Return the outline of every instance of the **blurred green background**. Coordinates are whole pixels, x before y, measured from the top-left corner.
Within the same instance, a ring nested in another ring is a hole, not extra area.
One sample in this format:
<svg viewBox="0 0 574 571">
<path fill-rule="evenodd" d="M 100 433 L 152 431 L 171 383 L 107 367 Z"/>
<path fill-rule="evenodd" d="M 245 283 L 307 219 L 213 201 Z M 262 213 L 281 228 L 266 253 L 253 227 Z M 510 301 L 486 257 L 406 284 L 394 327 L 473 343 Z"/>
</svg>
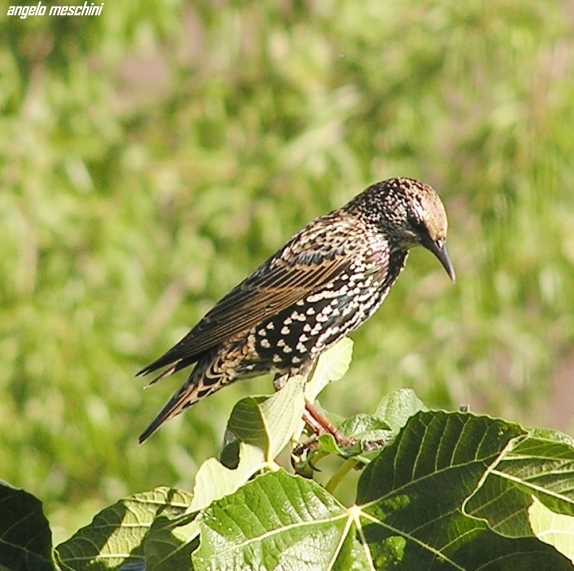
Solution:
<svg viewBox="0 0 574 571">
<path fill-rule="evenodd" d="M 434 186 L 445 201 L 450 220 L 449 250 L 459 278 L 454 287 L 429 252 L 416 251 L 382 309 L 355 335 L 355 357 L 347 377 L 324 391 L 322 405 L 341 414 L 372 411 L 382 395 L 399 387 L 413 387 L 428 406 L 454 409 L 467 402 L 475 412 L 500 415 L 523 424 L 574 430 L 574 2 L 525 0 L 428 1 L 414 0 L 229 1 L 127 0 L 105 4 L 101 17 L 6 17 L 6 3 L 0 13 L 0 462 L 0 477 L 39 496 L 62 538 L 118 497 L 162 484 L 190 488 L 197 465 L 216 452 L 230 409 L 241 395 L 272 391 L 269 378 L 240 383 L 222 391 L 166 425 L 140 448 L 135 439 L 185 377 L 169 378 L 146 392 L 134 373 L 178 340 L 223 295 L 311 219 L 346 202 L 373 181 L 395 176 L 417 177 Z"/>
</svg>

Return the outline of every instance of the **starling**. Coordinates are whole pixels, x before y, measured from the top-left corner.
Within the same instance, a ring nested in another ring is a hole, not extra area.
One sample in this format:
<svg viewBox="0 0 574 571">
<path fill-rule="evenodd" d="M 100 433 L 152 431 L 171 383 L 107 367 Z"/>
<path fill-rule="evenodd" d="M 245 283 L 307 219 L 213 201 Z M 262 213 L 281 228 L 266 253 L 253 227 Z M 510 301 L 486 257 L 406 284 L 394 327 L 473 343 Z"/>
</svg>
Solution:
<svg viewBox="0 0 574 571">
<path fill-rule="evenodd" d="M 292 238 L 276 253 L 219 301 L 187 335 L 172 348 L 137 374 L 144 375 L 166 368 L 152 383 L 195 364 L 187 379 L 139 438 L 141 444 L 164 423 L 200 400 L 235 381 L 270 373 L 275 373 L 274 387 L 279 390 L 292 375 L 307 375 L 320 354 L 367 320 L 381 304 L 404 266 L 410 247 L 422 245 L 436 256 L 454 282 L 455 274 L 446 250 L 447 218 L 442 201 L 430 186 L 409 178 L 394 178 L 372 185 L 341 208 L 312 221 Z"/>
</svg>

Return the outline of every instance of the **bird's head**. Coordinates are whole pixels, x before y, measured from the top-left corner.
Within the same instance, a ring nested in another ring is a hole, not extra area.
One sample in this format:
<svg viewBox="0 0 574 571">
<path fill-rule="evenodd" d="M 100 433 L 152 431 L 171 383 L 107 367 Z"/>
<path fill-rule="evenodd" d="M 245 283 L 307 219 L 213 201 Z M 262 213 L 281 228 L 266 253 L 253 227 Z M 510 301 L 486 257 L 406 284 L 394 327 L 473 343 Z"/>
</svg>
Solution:
<svg viewBox="0 0 574 571">
<path fill-rule="evenodd" d="M 416 180 L 405 178 L 394 178 L 374 184 L 357 197 L 348 205 L 352 208 L 358 208 L 368 221 L 375 224 L 386 233 L 390 242 L 396 247 L 408 249 L 417 245 L 421 245 L 433 253 L 441 263 L 451 279 L 455 281 L 455 273 L 446 249 L 446 242 L 448 222 L 444 206 L 438 195 L 430 186 Z"/>
</svg>

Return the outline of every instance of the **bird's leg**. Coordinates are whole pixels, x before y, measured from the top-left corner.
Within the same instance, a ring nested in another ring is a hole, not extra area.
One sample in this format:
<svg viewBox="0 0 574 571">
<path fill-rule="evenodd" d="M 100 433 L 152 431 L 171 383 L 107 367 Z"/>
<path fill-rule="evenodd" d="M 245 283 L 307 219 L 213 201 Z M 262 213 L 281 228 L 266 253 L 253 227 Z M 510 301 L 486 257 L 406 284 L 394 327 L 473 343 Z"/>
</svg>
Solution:
<svg viewBox="0 0 574 571">
<path fill-rule="evenodd" d="M 303 413 L 302 418 L 305 423 L 314 434 L 319 435 L 326 433 L 331 434 L 340 447 L 350 447 L 355 443 L 343 435 L 341 431 L 328 420 L 325 415 L 320 412 L 313 404 L 305 399 L 305 409 Z M 289 377 L 289 374 L 277 374 L 273 381 L 275 391 L 280 390 L 286 383 Z"/>
<path fill-rule="evenodd" d="M 314 434 L 319 435 L 325 432 L 325 430 L 323 426 L 317 422 L 313 416 L 308 412 L 306 408 L 305 408 L 302 415 L 302 419 L 307 427 L 311 430 Z M 305 401 L 306 403 L 309 401 Z"/>
<path fill-rule="evenodd" d="M 303 420 L 311 429 L 315 434 L 319 435 L 325 433 L 331 434 L 339 446 L 344 448 L 351 447 L 354 443 L 354 441 L 344 436 L 342 432 L 326 418 L 326 416 L 317 409 L 313 404 L 306 400 L 305 403 L 305 410 L 303 414 Z M 319 430 L 315 429 L 319 426 Z"/>
</svg>

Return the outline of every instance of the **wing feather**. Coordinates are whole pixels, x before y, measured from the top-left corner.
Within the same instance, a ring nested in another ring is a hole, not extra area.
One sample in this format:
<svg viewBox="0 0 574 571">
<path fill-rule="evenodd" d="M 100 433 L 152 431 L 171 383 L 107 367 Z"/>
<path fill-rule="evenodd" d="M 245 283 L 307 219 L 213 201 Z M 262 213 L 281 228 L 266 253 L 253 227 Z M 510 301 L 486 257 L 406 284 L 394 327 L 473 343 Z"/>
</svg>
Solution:
<svg viewBox="0 0 574 571">
<path fill-rule="evenodd" d="M 286 244 L 284 248 L 267 261 L 245 280 L 223 297 L 185 337 L 162 356 L 140 371 L 137 375 L 144 375 L 173 364 L 158 380 L 194 363 L 207 351 L 234 336 L 250 329 L 268 317 L 294 304 L 305 297 L 315 289 L 324 286 L 351 263 L 358 244 L 348 240 L 348 228 L 334 228 L 328 215 L 315 221 Z M 306 231 L 307 239 L 303 245 L 300 236 Z M 328 231 L 328 241 L 325 235 Z"/>
</svg>

